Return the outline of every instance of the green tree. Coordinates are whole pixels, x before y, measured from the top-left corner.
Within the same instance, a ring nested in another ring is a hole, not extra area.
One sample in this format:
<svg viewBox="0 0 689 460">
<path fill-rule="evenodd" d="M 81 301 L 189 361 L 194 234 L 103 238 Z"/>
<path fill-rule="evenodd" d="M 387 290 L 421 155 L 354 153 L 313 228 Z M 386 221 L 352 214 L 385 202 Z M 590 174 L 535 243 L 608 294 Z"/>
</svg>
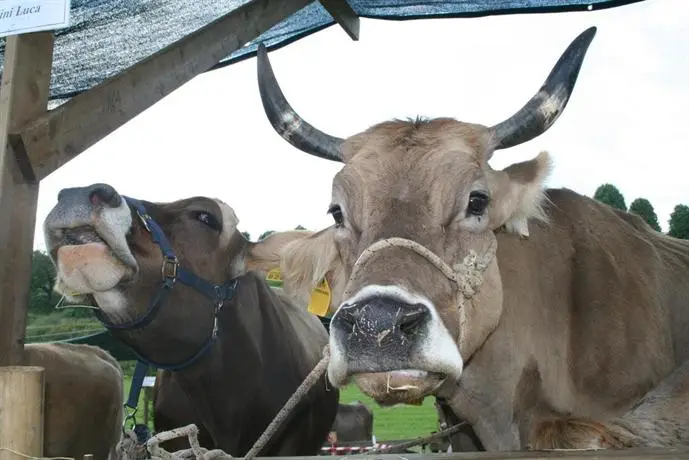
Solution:
<svg viewBox="0 0 689 460">
<path fill-rule="evenodd" d="M 46 314 L 50 313 L 59 300 L 58 294 L 54 292 L 53 288 L 55 284 L 56 275 L 55 268 L 50 258 L 45 252 L 39 251 L 34 251 L 32 258 L 29 310 L 35 313 Z"/>
<path fill-rule="evenodd" d="M 301 225 L 297 225 L 299 226 L 295 227 L 295 230 L 306 230 L 306 228 Z"/>
<path fill-rule="evenodd" d="M 650 201 L 645 198 L 637 198 L 630 204 L 629 208 L 629 212 L 636 214 L 644 219 L 653 229 L 657 231 L 662 231 L 658 222 L 658 218 Z"/>
<path fill-rule="evenodd" d="M 250 233 L 248 232 L 241 232 L 245 239 L 249 241 L 251 240 L 250 235 Z"/>
<path fill-rule="evenodd" d="M 598 187 L 594 195 L 594 199 L 604 203 L 612 207 L 625 211 L 627 211 L 627 207 L 623 196 L 617 187 L 611 184 L 607 183 Z"/>
<path fill-rule="evenodd" d="M 258 241 L 262 240 L 271 234 L 276 232 L 273 230 L 269 230 L 264 232 L 259 236 Z"/>
<path fill-rule="evenodd" d="M 689 206 L 681 204 L 677 204 L 670 216 L 669 223 L 669 230 L 668 235 L 682 239 L 689 239 Z"/>
</svg>

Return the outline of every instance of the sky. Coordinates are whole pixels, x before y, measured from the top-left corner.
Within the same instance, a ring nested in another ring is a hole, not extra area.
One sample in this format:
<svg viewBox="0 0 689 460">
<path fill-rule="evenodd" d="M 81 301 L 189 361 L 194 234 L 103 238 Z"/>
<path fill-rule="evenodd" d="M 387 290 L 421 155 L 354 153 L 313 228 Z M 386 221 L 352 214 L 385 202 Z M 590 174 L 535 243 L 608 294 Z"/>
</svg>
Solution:
<svg viewBox="0 0 689 460">
<path fill-rule="evenodd" d="M 628 206 L 637 196 L 649 199 L 657 212 L 662 229 L 667 232 L 669 215 L 677 203 L 689 204 L 689 150 L 685 142 L 689 119 L 689 0 L 647 0 L 636 4 L 592 12 L 496 16 L 483 18 L 392 21 L 361 19 L 360 41 L 353 41 L 336 25 L 270 53 L 273 68 L 287 99 L 300 115 L 316 127 L 335 136 L 346 137 L 390 118 L 450 116 L 463 121 L 492 125 L 510 116 L 537 91 L 561 53 L 580 32 L 593 25 L 598 27 L 567 108 L 550 130 L 526 144 L 496 152 L 490 163 L 495 170 L 533 157 L 543 150 L 551 152 L 555 167 L 547 183 L 548 187 L 566 187 L 591 197 L 601 183 L 612 182 L 622 191 Z M 170 201 L 197 195 L 219 198 L 235 208 L 241 230 L 249 232 L 253 241 L 265 230 L 287 230 L 301 225 L 313 231 L 331 225 L 333 219 L 325 213 L 330 203 L 332 178 L 343 165 L 311 156 L 295 149 L 274 132 L 263 111 L 256 79 L 256 58 L 250 59 L 198 76 L 47 177 L 41 182 L 34 248 L 44 249 L 42 223 L 62 188 L 105 182 L 123 194 L 151 201 Z"/>
</svg>

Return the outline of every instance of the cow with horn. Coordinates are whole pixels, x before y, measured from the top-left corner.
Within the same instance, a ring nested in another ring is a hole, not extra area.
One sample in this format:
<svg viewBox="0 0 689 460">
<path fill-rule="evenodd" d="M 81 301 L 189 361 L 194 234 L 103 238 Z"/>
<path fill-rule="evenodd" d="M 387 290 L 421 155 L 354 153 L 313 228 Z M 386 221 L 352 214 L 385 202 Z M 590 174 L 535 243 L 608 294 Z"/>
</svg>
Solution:
<svg viewBox="0 0 689 460">
<path fill-rule="evenodd" d="M 329 379 L 337 388 L 351 381 L 382 405 L 405 403 L 433 394 L 444 399 L 458 417 L 470 422 L 486 450 L 513 450 L 527 447 L 531 424 L 544 417 L 566 415 L 603 419 L 623 414 L 689 357 L 689 243 L 655 232 L 639 218 L 566 189 L 545 189 L 544 184 L 551 169 L 551 157 L 544 151 L 532 159 L 495 171 L 488 163 L 494 153 L 526 142 L 549 130 L 566 107 L 596 28 L 592 26 L 575 38 L 562 55 L 537 93 L 511 117 L 490 127 L 448 118 L 384 121 L 344 140 L 320 131 L 299 116 L 283 96 L 262 44 L 258 51 L 258 84 L 265 112 L 275 130 L 294 147 L 312 155 L 345 164 L 333 179 L 330 212 L 334 225 L 284 247 L 282 269 L 286 291 L 308 293 L 327 271 L 333 271 L 340 305 L 331 322 Z"/>
</svg>

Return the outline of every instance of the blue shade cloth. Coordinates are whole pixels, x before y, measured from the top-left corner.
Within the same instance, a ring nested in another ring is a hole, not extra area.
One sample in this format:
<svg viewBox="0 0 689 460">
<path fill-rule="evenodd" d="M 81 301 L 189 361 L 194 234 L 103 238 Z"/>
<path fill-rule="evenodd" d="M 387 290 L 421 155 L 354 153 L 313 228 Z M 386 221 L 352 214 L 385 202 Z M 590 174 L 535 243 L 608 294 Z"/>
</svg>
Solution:
<svg viewBox="0 0 689 460">
<path fill-rule="evenodd" d="M 177 40 L 245 4 L 248 0 L 72 0 L 70 27 L 56 31 L 56 39 L 51 80 L 50 99 L 54 101 L 66 99 L 82 92 L 133 65 Z M 500 14 L 557 12 L 594 10 L 625 5 L 644 0 L 460 0 L 450 1 L 428 0 L 349 0 L 349 4 L 361 18 L 397 20 L 450 17 L 471 17 Z M 213 69 L 255 56 L 257 43 L 263 41 L 269 49 L 275 49 L 335 24 L 334 20 L 317 0 L 281 22 L 247 45 L 222 59 Z M 0 40 L 0 65 L 4 66 L 5 38 Z"/>
</svg>

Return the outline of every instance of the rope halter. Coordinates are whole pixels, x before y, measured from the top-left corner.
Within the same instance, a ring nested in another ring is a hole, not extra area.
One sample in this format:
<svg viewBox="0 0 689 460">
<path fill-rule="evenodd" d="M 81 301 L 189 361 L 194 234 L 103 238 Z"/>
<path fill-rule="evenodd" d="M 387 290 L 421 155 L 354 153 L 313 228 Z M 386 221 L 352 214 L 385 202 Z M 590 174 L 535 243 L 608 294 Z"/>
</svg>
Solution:
<svg viewBox="0 0 689 460">
<path fill-rule="evenodd" d="M 355 279 L 361 266 L 369 260 L 376 253 L 384 249 L 394 247 L 409 249 L 426 259 L 429 263 L 435 267 L 456 286 L 456 305 L 458 309 L 462 309 L 466 301 L 472 298 L 477 292 L 484 279 L 484 273 L 495 256 L 497 244 L 495 239 L 491 240 L 490 245 L 480 258 L 473 249 L 460 263 L 451 266 L 426 247 L 415 241 L 399 237 L 392 237 L 376 241 L 363 251 L 353 266 L 349 281 L 351 287 L 351 281 Z M 345 299 L 351 297 L 350 286 L 342 294 Z"/>
</svg>

